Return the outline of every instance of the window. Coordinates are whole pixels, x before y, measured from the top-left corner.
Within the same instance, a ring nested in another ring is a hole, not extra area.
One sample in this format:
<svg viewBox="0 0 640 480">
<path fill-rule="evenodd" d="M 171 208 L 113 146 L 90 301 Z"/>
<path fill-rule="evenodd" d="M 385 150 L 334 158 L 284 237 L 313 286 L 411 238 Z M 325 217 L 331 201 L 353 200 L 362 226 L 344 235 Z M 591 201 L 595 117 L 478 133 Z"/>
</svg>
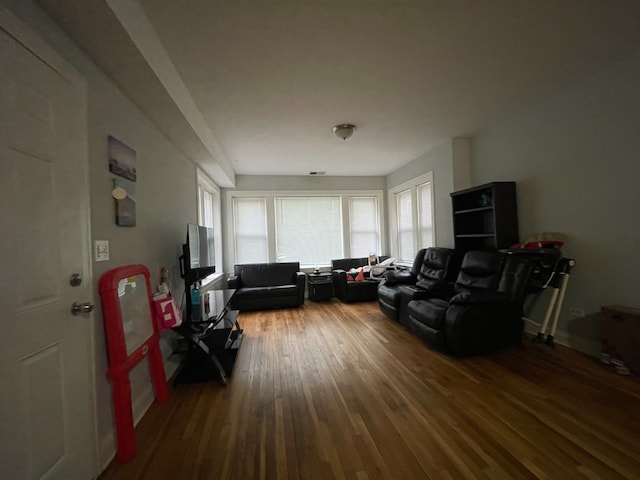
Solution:
<svg viewBox="0 0 640 480">
<path fill-rule="evenodd" d="M 210 276 L 203 280 L 204 283 L 210 282 L 217 277 L 222 275 L 223 270 L 222 251 L 221 205 L 219 188 L 202 172 L 198 169 L 197 174 L 198 208 L 198 223 L 203 226 L 213 228 L 214 232 L 214 251 L 216 267 L 216 274 Z"/>
<path fill-rule="evenodd" d="M 343 258 L 343 245 L 341 207 L 341 197 L 276 197 L 276 255 L 277 261 L 285 262 L 292 261 L 299 261 L 301 265 L 311 266 L 325 264 L 328 259 Z"/>
<path fill-rule="evenodd" d="M 412 190 L 406 190 L 396 194 L 397 224 L 398 251 L 397 256 L 398 261 L 402 263 L 411 263 L 415 254 L 414 248 L 412 202 Z"/>
<path fill-rule="evenodd" d="M 418 244 L 419 248 L 433 246 L 433 231 L 432 208 L 432 183 L 429 181 L 416 186 L 418 217 L 419 242 Z"/>
<path fill-rule="evenodd" d="M 350 257 L 363 257 L 367 256 L 371 253 L 382 254 L 381 249 L 378 201 L 377 196 L 364 196 L 362 197 L 349 197 L 350 252 Z"/>
<path fill-rule="evenodd" d="M 390 189 L 389 198 L 391 225 L 391 237 L 393 254 L 399 263 L 412 264 L 416 253 L 419 249 L 434 246 L 433 205 L 432 174 L 429 173 Z"/>
<path fill-rule="evenodd" d="M 274 262 L 299 261 L 302 267 L 329 266 L 332 259 L 348 256 L 364 257 L 373 251 L 382 255 L 382 221 L 380 209 L 382 191 L 364 191 L 354 194 L 333 191 L 306 193 L 281 191 L 275 192 L 247 192 L 231 191 L 227 193 L 230 231 L 229 244 L 235 245 L 228 260 L 233 264 L 248 262 Z"/>
<path fill-rule="evenodd" d="M 268 245 L 265 198 L 249 198 L 241 197 L 233 199 L 233 225 L 234 239 L 235 263 L 239 264 L 244 263 L 257 263 L 268 262 Z"/>
</svg>

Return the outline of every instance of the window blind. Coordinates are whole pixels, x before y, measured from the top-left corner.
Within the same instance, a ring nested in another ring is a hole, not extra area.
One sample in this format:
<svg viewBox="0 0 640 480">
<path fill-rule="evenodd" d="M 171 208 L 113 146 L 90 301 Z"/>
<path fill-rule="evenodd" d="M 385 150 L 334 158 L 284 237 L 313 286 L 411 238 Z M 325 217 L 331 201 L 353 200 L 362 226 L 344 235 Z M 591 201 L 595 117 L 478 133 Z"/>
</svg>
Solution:
<svg viewBox="0 0 640 480">
<path fill-rule="evenodd" d="M 381 254 L 380 237 L 379 218 L 377 202 L 377 198 L 373 196 L 365 197 L 349 197 L 350 206 L 349 210 L 350 230 L 350 257 L 363 257 L 367 256 L 371 253 Z"/>
<path fill-rule="evenodd" d="M 275 205 L 276 241 L 276 256 L 278 262 L 299 261 L 302 266 L 314 266 L 327 264 L 332 258 L 343 258 L 341 200 L 340 196 L 316 197 L 277 197 Z"/>
<path fill-rule="evenodd" d="M 415 255 L 414 249 L 413 232 L 413 217 L 411 195 L 411 190 L 406 190 L 396 194 L 397 212 L 398 250 L 398 262 L 412 263 Z"/>
<path fill-rule="evenodd" d="M 255 263 L 268 262 L 268 244 L 266 214 L 266 204 L 264 198 L 250 198 L 238 197 L 233 199 L 234 238 L 235 240 L 235 263 Z"/>
</svg>

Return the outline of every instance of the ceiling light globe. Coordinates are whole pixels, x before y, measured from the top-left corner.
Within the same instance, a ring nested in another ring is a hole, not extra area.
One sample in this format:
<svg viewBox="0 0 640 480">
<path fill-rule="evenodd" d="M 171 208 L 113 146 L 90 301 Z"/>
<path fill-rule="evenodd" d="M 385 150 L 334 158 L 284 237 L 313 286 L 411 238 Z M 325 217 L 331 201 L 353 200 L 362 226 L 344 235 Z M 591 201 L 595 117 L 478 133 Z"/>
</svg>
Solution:
<svg viewBox="0 0 640 480">
<path fill-rule="evenodd" d="M 341 124 L 333 127 L 332 131 L 337 137 L 343 140 L 350 138 L 353 134 L 355 130 L 356 126 L 349 124 Z"/>
</svg>

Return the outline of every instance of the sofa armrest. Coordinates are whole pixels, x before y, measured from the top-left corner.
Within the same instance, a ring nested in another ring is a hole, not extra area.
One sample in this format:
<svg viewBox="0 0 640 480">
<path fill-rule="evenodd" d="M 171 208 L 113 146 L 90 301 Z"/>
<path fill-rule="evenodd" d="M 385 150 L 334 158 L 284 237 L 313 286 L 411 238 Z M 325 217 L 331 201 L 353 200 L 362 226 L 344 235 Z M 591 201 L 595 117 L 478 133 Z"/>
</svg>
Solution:
<svg viewBox="0 0 640 480">
<path fill-rule="evenodd" d="M 417 286 L 412 289 L 411 299 L 416 300 L 436 298 L 441 299 L 449 299 L 453 292 L 453 286 L 447 284 L 439 286 L 438 288 L 425 289 Z"/>
<path fill-rule="evenodd" d="M 406 270 L 390 270 L 384 274 L 385 285 L 390 286 L 401 284 L 415 284 L 416 278 L 410 271 Z"/>
<path fill-rule="evenodd" d="M 346 285 L 347 279 L 348 281 L 346 270 L 342 269 L 335 269 L 331 271 L 333 283 L 345 283 Z"/>
<path fill-rule="evenodd" d="M 481 292 L 466 291 L 455 294 L 450 300 L 451 304 L 461 305 L 482 304 L 487 304 L 510 303 L 511 299 L 511 296 L 507 294 L 499 292 Z"/>
<path fill-rule="evenodd" d="M 332 279 L 334 291 L 335 296 L 340 299 L 346 298 L 346 293 L 347 285 L 348 281 L 346 271 L 343 269 L 335 269 L 331 271 L 332 275 Z"/>
<path fill-rule="evenodd" d="M 236 275 L 227 278 L 227 284 L 229 289 L 237 289 L 241 288 L 242 284 L 240 276 Z"/>
<path fill-rule="evenodd" d="M 298 302 L 301 306 L 304 302 L 306 282 L 306 275 L 302 272 L 299 271 L 294 274 L 294 282 L 298 289 Z"/>
</svg>

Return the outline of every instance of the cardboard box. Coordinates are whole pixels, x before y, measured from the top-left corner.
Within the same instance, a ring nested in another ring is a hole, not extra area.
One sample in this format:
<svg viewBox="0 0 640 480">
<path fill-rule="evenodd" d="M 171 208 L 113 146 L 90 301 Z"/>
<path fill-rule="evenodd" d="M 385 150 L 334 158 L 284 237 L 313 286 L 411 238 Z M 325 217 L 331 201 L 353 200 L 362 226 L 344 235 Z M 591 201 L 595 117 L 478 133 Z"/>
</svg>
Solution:
<svg viewBox="0 0 640 480">
<path fill-rule="evenodd" d="M 624 306 L 613 305 L 601 307 L 602 355 L 603 361 L 619 367 L 626 368 L 635 373 L 640 373 L 640 308 L 635 308 Z"/>
</svg>

